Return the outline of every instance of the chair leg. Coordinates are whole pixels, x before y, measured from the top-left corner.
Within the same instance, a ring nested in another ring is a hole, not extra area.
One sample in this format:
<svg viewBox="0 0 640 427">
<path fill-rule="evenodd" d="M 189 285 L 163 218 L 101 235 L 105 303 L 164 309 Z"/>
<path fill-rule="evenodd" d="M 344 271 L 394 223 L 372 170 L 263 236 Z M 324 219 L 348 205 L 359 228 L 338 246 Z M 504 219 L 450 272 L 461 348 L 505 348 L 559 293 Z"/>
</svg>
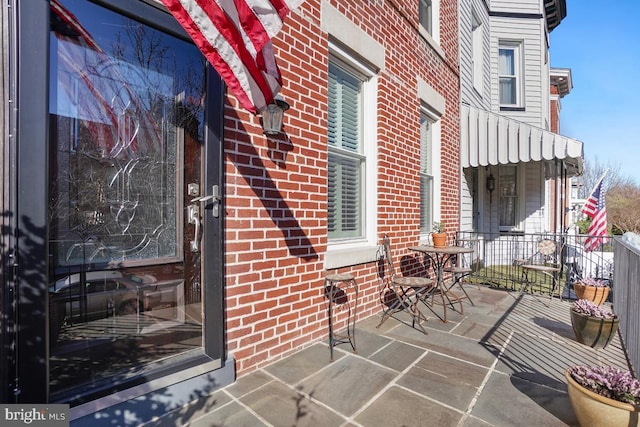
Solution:
<svg viewBox="0 0 640 427">
<path fill-rule="evenodd" d="M 417 306 L 420 299 L 421 292 L 415 291 L 415 294 L 409 294 L 406 290 L 401 288 L 399 292 L 392 288 L 395 298 L 393 302 L 383 313 L 381 321 L 375 328 L 378 328 L 391 317 L 396 313 L 403 311 L 407 311 L 412 317 L 412 327 L 415 327 L 416 323 L 426 336 L 427 332 L 422 325 L 420 321 L 428 321 L 428 319 L 420 310 Z M 412 301 L 414 297 L 416 301 Z"/>
<path fill-rule="evenodd" d="M 456 285 L 461 289 L 465 296 L 460 298 L 466 298 L 471 304 L 473 306 L 475 305 L 465 289 L 462 282 L 464 278 L 468 276 L 470 274 L 458 274 L 454 279 L 452 285 L 448 288 L 451 289 Z"/>
</svg>

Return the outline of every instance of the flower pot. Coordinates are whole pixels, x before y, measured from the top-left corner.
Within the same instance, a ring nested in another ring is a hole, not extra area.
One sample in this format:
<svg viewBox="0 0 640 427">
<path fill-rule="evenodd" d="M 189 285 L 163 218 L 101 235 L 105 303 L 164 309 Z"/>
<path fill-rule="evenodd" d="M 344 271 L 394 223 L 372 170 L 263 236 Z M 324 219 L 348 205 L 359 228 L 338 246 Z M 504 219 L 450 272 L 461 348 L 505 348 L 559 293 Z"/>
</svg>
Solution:
<svg viewBox="0 0 640 427">
<path fill-rule="evenodd" d="M 578 282 L 574 284 L 574 291 L 578 299 L 585 299 L 593 302 L 598 305 L 600 305 L 607 299 L 610 289 L 608 286 L 600 287 L 592 286 L 588 286 Z"/>
<path fill-rule="evenodd" d="M 433 246 L 436 247 L 446 247 L 446 243 L 447 235 L 446 233 L 432 233 Z"/>
<path fill-rule="evenodd" d="M 612 427 L 621 426 L 640 426 L 640 414 L 637 408 L 633 405 L 604 397 L 585 388 L 575 381 L 567 370 L 565 376 L 567 382 L 569 399 L 578 421 L 581 427 L 594 426 L 608 426 Z"/>
<path fill-rule="evenodd" d="M 617 317 L 613 319 L 604 319 L 590 316 L 576 312 L 572 309 L 570 309 L 572 327 L 577 341 L 582 344 L 587 345 L 595 349 L 602 349 L 606 347 L 614 337 L 619 325 L 619 320 Z"/>
</svg>

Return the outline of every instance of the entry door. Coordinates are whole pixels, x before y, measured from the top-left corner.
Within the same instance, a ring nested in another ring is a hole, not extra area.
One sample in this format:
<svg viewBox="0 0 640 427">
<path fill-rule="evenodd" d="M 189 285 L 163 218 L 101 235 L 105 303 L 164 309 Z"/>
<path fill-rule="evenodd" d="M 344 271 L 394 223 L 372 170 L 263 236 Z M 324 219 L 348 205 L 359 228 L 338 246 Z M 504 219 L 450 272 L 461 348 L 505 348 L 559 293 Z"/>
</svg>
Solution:
<svg viewBox="0 0 640 427">
<path fill-rule="evenodd" d="M 212 83 L 205 78 L 207 66 L 195 45 L 152 26 L 86 0 L 52 0 L 50 20 L 49 123 L 49 214 L 48 225 L 49 257 L 49 386 L 52 401 L 63 401 L 79 393 L 89 394 L 125 383 L 140 375 L 167 368 L 167 359 L 203 351 L 203 297 L 207 292 L 207 271 L 201 264 L 210 251 L 203 238 L 218 214 L 218 186 L 213 178 L 219 174 L 206 144 L 214 144 L 205 134 L 205 103 Z M 148 6 L 147 20 L 160 12 Z"/>
</svg>

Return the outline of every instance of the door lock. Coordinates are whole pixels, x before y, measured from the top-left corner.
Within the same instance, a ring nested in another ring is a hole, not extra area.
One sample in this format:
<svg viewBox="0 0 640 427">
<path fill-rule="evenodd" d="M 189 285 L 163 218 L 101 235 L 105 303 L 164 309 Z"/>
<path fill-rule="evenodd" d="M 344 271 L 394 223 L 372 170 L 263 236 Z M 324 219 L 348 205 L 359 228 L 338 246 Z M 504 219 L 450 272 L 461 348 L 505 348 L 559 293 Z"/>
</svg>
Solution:
<svg viewBox="0 0 640 427">
<path fill-rule="evenodd" d="M 215 219 L 219 217 L 219 208 L 221 201 L 221 197 L 219 191 L 219 185 L 212 185 L 212 194 L 208 196 L 204 196 L 196 197 L 190 201 L 192 203 L 210 201 L 212 205 L 211 209 L 212 211 L 212 215 Z"/>
</svg>

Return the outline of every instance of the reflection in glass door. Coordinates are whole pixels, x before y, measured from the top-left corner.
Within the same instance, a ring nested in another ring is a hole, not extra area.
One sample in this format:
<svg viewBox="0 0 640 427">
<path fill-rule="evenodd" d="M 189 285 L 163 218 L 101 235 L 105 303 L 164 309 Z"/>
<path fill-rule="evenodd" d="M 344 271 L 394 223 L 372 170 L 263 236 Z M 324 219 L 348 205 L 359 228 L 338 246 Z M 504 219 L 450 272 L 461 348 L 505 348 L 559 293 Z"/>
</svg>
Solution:
<svg viewBox="0 0 640 427">
<path fill-rule="evenodd" d="M 72 392 L 96 390 L 120 383 L 176 355 L 202 347 L 202 285 L 201 268 L 202 204 L 193 200 L 202 195 L 202 154 L 204 147 L 203 103 L 205 88 L 205 63 L 194 45 L 85 0 L 51 0 L 50 46 L 49 247 L 50 389 L 54 401 Z"/>
</svg>

